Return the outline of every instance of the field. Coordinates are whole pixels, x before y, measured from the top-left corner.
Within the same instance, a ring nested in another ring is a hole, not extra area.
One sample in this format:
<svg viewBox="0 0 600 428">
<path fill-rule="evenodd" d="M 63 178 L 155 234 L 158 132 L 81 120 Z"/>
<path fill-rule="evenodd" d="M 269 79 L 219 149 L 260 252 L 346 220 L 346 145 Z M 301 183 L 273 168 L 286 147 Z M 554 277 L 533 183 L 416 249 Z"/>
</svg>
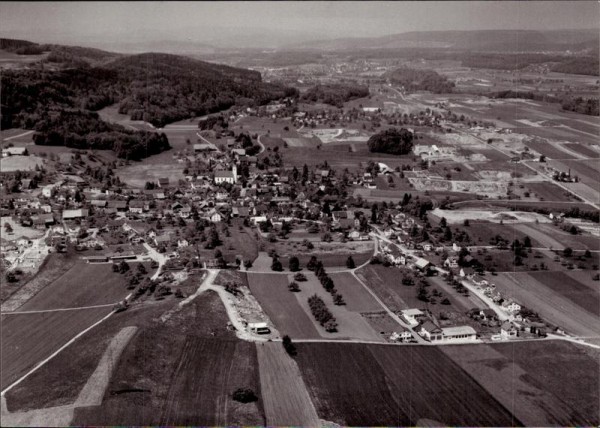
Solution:
<svg viewBox="0 0 600 428">
<path fill-rule="evenodd" d="M 525 144 L 535 151 L 544 155 L 551 159 L 575 159 L 575 156 L 565 151 L 560 149 L 554 145 L 548 142 L 534 141 L 529 141 Z"/>
<path fill-rule="evenodd" d="M 320 422 L 297 365 L 293 359 L 289 357 L 280 343 L 256 343 L 260 372 L 260 382 L 266 417 L 266 426 L 318 426 Z"/>
<path fill-rule="evenodd" d="M 345 306 L 336 306 L 333 302 L 333 297 L 323 287 L 315 275 L 311 272 L 304 272 L 308 281 L 299 282 L 300 291 L 293 293 L 286 290 L 292 297 L 296 299 L 300 307 L 302 307 L 322 338 L 339 339 L 354 338 L 363 340 L 378 341 L 382 340 L 380 336 L 359 313 L 353 312 Z M 309 297 L 315 294 L 319 296 L 325 303 L 330 311 L 336 319 L 338 324 L 337 332 L 326 332 L 322 326 L 315 320 L 311 312 L 308 302 Z M 383 310 L 370 297 L 373 305 L 368 305 L 378 311 Z M 336 287 L 341 294 L 346 297 L 343 291 L 343 286 L 338 287 L 336 282 Z M 292 274 L 287 280 L 292 281 Z M 360 284 L 354 284 L 355 288 L 360 286 Z M 335 282 L 335 277 L 331 277 Z"/>
<path fill-rule="evenodd" d="M 346 303 L 346 309 L 353 312 L 376 312 L 384 310 L 373 297 L 351 273 L 344 272 L 342 273 L 332 273 L 330 275 L 339 293 L 342 294 Z"/>
<path fill-rule="evenodd" d="M 506 426 L 517 424 L 509 412 L 436 347 L 404 347 L 376 345 L 322 343 L 318 344 L 297 344 L 298 352 L 297 360 L 318 412 L 321 418 L 341 425 L 358 426 L 446 425 L 463 426 Z"/>
<path fill-rule="evenodd" d="M 80 261 L 61 276 L 46 286 L 17 310 L 24 311 L 45 310 L 63 308 L 71 308 L 98 305 L 111 305 L 123 299 L 129 292 L 126 288 L 127 283 L 123 275 L 112 272 L 112 264 L 90 264 Z M 130 264 L 132 269 L 136 269 L 137 263 Z"/>
<path fill-rule="evenodd" d="M 122 328 L 126 326 L 140 326 L 145 325 L 173 306 L 174 301 L 166 299 L 149 304 L 132 306 L 127 311 L 118 313 L 109 318 L 89 333 L 80 338 L 6 394 L 8 411 L 23 411 L 72 404 L 96 367 L 104 351 L 115 334 Z M 52 385 L 51 391 L 47 386 Z"/>
<path fill-rule="evenodd" d="M 53 353 L 80 332 L 111 312 L 112 308 L 108 307 L 83 309 L 78 310 L 21 314 L 2 315 L 0 331 L 2 339 L 1 348 L 1 363 L 0 386 L 4 389 L 38 363 Z"/>
<path fill-rule="evenodd" d="M 4 158 L 0 159 L 0 172 L 30 171 L 34 170 L 36 166 L 42 167 L 44 163 L 43 159 L 36 156 L 11 156 Z"/>
<path fill-rule="evenodd" d="M 561 250 L 566 247 L 570 247 L 576 250 L 582 250 L 589 249 L 591 250 L 598 249 L 598 238 L 589 234 L 573 235 L 560 229 L 552 224 L 518 224 L 512 225 L 519 233 L 519 235 L 526 235 L 530 237 L 534 243 L 539 243 L 540 246 Z M 520 236 L 516 236 L 520 239 Z"/>
<path fill-rule="evenodd" d="M 140 424 L 145 425 L 264 425 L 264 420 L 261 401 L 245 404 L 233 401 L 231 395 L 238 388 L 251 388 L 260 398 L 260 389 L 254 344 L 236 340 L 232 332 L 226 330 L 227 316 L 216 293 L 206 292 L 181 309 L 171 310 L 143 325 L 125 350 L 116 368 L 101 406 L 88 408 L 81 408 L 76 411 L 73 425 L 103 424 L 108 425 Z"/>
<path fill-rule="evenodd" d="M 568 297 L 548 286 L 527 273 L 499 273 L 492 281 L 503 295 L 507 297 L 512 297 L 521 304 L 539 313 L 541 317 L 553 324 L 562 328 L 568 333 L 583 337 L 597 337 L 600 333 L 600 322 L 599 317 L 583 309 Z M 591 289 L 588 294 L 592 295 L 593 291 Z"/>
<path fill-rule="evenodd" d="M 600 152 L 597 150 L 592 149 L 590 146 L 582 144 L 576 143 L 572 143 L 574 144 L 567 144 L 568 149 L 572 150 L 588 158 L 596 158 L 600 157 Z"/>
<path fill-rule="evenodd" d="M 573 195 L 556 185 L 550 182 L 531 182 L 524 184 L 525 188 L 529 189 L 532 195 L 541 200 L 554 201 L 573 201 Z"/>
<path fill-rule="evenodd" d="M 561 271 L 555 272 L 547 271 L 531 272 L 529 275 L 555 292 L 565 297 L 583 309 L 596 316 L 600 316 L 600 293 L 597 286 L 592 288 L 578 281 Z"/>
<path fill-rule="evenodd" d="M 248 280 L 250 289 L 252 293 L 282 335 L 288 335 L 293 339 L 317 339 L 321 337 L 308 314 L 302 308 L 293 293 L 288 290 L 288 279 L 286 275 L 278 274 L 248 273 Z"/>
<path fill-rule="evenodd" d="M 467 372 L 496 399 L 514 414 L 517 419 L 527 426 L 593 426 L 599 423 L 599 393 L 600 389 L 597 352 L 562 341 L 546 341 L 490 345 L 443 346 L 442 351 Z M 563 370 L 568 366 L 570 370 Z"/>
</svg>

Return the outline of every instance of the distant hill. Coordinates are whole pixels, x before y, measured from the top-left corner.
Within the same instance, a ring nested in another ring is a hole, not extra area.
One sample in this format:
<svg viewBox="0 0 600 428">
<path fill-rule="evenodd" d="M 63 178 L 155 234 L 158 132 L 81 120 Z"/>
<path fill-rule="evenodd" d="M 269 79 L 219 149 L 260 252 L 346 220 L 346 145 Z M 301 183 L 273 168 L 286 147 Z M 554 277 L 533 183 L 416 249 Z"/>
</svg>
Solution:
<svg viewBox="0 0 600 428">
<path fill-rule="evenodd" d="M 524 30 L 513 31 L 509 30 L 451 31 L 410 32 L 380 37 L 333 39 L 293 46 L 297 48 L 307 48 L 325 50 L 387 49 L 416 48 L 429 48 L 478 51 L 515 52 L 539 52 L 589 51 L 598 50 L 600 46 L 600 37 L 596 28 L 587 30 L 558 30 L 546 31 Z"/>
</svg>

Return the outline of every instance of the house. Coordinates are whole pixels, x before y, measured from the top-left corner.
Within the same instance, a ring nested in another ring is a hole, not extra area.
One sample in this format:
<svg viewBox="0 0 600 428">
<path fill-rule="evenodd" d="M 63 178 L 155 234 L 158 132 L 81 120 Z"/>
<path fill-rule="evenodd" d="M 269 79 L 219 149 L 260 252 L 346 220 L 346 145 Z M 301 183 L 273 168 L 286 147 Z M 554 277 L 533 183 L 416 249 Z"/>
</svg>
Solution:
<svg viewBox="0 0 600 428">
<path fill-rule="evenodd" d="M 415 266 L 418 269 L 422 271 L 424 271 L 430 266 L 430 262 L 424 258 L 416 257 Z"/>
<path fill-rule="evenodd" d="M 75 209 L 73 210 L 64 210 L 63 213 L 63 220 L 69 220 L 85 218 L 88 216 L 89 211 L 86 209 Z"/>
<path fill-rule="evenodd" d="M 223 221 L 223 217 L 221 213 L 214 209 L 212 209 L 212 210 L 208 212 L 208 218 L 211 222 L 216 223 Z"/>
<path fill-rule="evenodd" d="M 216 151 L 217 149 L 213 144 L 207 143 L 198 143 L 193 145 L 193 148 L 195 153 L 204 152 Z"/>
<path fill-rule="evenodd" d="M 7 147 L 9 148 L 2 149 L 2 155 L 3 157 L 14 156 L 27 156 L 28 152 L 26 147 Z"/>
<path fill-rule="evenodd" d="M 180 239 L 177 241 L 177 245 L 179 248 L 183 248 L 189 246 L 189 242 L 185 239 Z"/>
<path fill-rule="evenodd" d="M 127 211 L 127 201 L 117 200 L 110 200 L 112 201 L 108 201 L 107 205 L 108 209 L 113 208 L 117 210 L 117 212 L 123 212 Z"/>
<path fill-rule="evenodd" d="M 268 326 L 266 322 L 257 322 L 253 323 L 249 323 L 248 326 L 249 330 L 254 333 L 259 334 L 269 334 L 271 331 Z"/>
<path fill-rule="evenodd" d="M 521 306 L 515 302 L 510 300 L 508 301 L 504 301 L 502 304 L 502 308 L 506 311 L 510 313 L 515 313 L 520 311 L 521 310 Z"/>
<path fill-rule="evenodd" d="M 414 308 L 415 309 L 410 309 L 402 310 L 401 312 L 403 317 L 409 324 L 412 327 L 419 325 L 419 321 L 416 319 L 419 318 L 424 317 L 425 315 L 421 310 Z"/>
<path fill-rule="evenodd" d="M 441 329 L 443 338 L 446 341 L 476 341 L 477 337 L 477 332 L 470 326 L 458 326 L 456 327 L 446 327 Z"/>
<path fill-rule="evenodd" d="M 108 204 L 109 203 L 105 200 L 97 200 L 93 199 L 95 200 L 91 200 L 90 203 L 93 207 L 100 208 L 106 208 Z"/>
<path fill-rule="evenodd" d="M 458 262 L 458 258 L 453 256 L 449 256 L 444 262 L 444 266 L 448 268 L 457 268 L 459 267 Z"/>
<path fill-rule="evenodd" d="M 519 336 L 518 335 L 518 331 L 516 327 L 511 323 L 507 321 L 506 321 L 501 325 L 501 329 L 500 333 L 502 338 L 507 339 L 511 338 Z"/>
<path fill-rule="evenodd" d="M 443 339 L 443 330 L 438 327 L 430 320 L 426 320 L 421 326 L 418 332 L 424 338 L 429 341 L 439 341 Z"/>
<path fill-rule="evenodd" d="M 33 220 L 33 225 L 37 228 L 47 227 L 54 224 L 55 220 L 52 214 L 48 213 L 49 214 L 40 214 L 34 217 Z"/>
<path fill-rule="evenodd" d="M 158 186 L 161 188 L 165 188 L 169 186 L 169 178 L 167 177 L 162 177 L 158 179 Z"/>
</svg>

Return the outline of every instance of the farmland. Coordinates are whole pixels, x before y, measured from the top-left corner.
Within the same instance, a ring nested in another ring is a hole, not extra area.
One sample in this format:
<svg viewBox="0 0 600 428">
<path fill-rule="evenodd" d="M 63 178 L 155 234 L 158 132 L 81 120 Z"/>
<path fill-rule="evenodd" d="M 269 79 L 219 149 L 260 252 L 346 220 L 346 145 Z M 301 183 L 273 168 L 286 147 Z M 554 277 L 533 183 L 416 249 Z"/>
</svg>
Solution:
<svg viewBox="0 0 600 428">
<path fill-rule="evenodd" d="M 311 272 L 305 272 L 308 281 L 299 282 L 300 291 L 293 293 L 286 290 L 298 303 L 298 304 L 310 318 L 321 337 L 333 339 L 354 338 L 363 340 L 380 341 L 381 337 L 360 314 L 350 310 L 344 305 L 338 306 L 334 304 L 332 296 L 323 287 L 315 275 Z M 328 332 L 313 318 L 308 302 L 308 298 L 316 294 L 323 300 L 337 321 L 337 332 Z M 349 282 L 345 285 L 340 280 L 340 287 L 335 286 L 341 294 L 345 297 L 346 294 L 352 294 L 352 290 L 346 293 L 342 290 L 352 287 L 355 287 L 355 293 L 359 293 L 358 288 L 361 284 Z M 377 310 L 382 310 L 370 296 L 370 300 L 364 303 Z M 355 294 L 355 308 L 358 304 Z M 288 280 L 291 281 L 293 276 L 291 274 Z M 334 277 L 331 278 L 335 281 Z"/>
<path fill-rule="evenodd" d="M 506 409 L 436 347 L 397 347 L 381 345 L 343 344 L 305 344 L 298 344 L 298 360 L 302 374 L 321 418 L 342 425 L 362 426 L 373 425 L 377 426 L 422 425 L 430 421 L 436 425 L 458 425 L 463 426 L 508 425 L 519 424 Z"/>
<path fill-rule="evenodd" d="M 292 292 L 288 291 L 288 280 L 286 275 L 276 274 L 252 273 L 248 273 L 248 281 L 251 292 L 257 299 L 264 310 L 282 335 L 288 335 L 294 339 L 298 339 L 303 338 L 308 339 L 321 337 L 310 316 L 310 312 L 306 313 Z"/>
<path fill-rule="evenodd" d="M 500 292 L 505 296 L 513 297 L 521 304 L 537 312 L 545 319 L 551 323 L 562 328 L 567 332 L 578 336 L 591 338 L 600 335 L 600 322 L 597 316 L 585 310 L 571 300 L 574 296 L 572 291 L 568 291 L 563 295 L 566 290 L 562 288 L 560 292 L 554 290 L 528 273 L 501 273 L 492 280 Z M 588 295 L 593 295 L 594 291 L 590 290 Z M 569 281 L 571 285 L 575 281 Z M 571 298 L 567 297 L 571 293 Z"/>
<path fill-rule="evenodd" d="M 260 369 L 260 381 L 267 426 L 315 426 L 319 425 L 319 419 L 295 361 L 287 355 L 280 343 L 261 343 L 257 344 L 258 362 Z"/>
<path fill-rule="evenodd" d="M 582 309 L 596 316 L 600 316 L 600 293 L 597 287 L 591 287 L 583 284 L 577 281 L 562 271 L 556 272 L 545 271 L 543 272 L 533 272 L 528 274 L 537 281 L 543 284 L 553 291 L 565 297 L 577 305 Z"/>
<path fill-rule="evenodd" d="M 346 303 L 346 307 L 349 311 L 356 312 L 377 312 L 382 310 L 382 308 L 379 304 L 363 286 L 351 273 L 344 272 L 342 273 L 332 273 L 330 275 L 337 289 L 344 297 Z"/>
<path fill-rule="evenodd" d="M 129 293 L 126 287 L 127 283 L 124 276 L 112 271 L 112 264 L 90 264 L 83 262 L 78 262 L 67 272 L 46 286 L 19 309 L 19 311 L 47 310 L 51 309 L 81 307 L 97 305 L 106 305 L 113 304 L 121 300 Z M 138 264 L 131 264 L 133 269 Z"/>
<path fill-rule="evenodd" d="M 225 328 L 227 318 L 219 298 L 213 292 L 206 292 L 181 309 L 170 310 L 161 317 L 149 320 L 142 325 L 124 352 L 116 368 L 101 406 L 77 409 L 73 423 L 79 425 L 87 425 L 92 422 L 113 425 L 135 424 L 166 425 L 202 424 L 211 425 L 264 425 L 264 417 L 260 401 L 244 404 L 233 401 L 231 394 L 238 388 L 251 388 L 260 398 L 260 389 L 254 344 L 236 340 L 234 334 Z"/>
<path fill-rule="evenodd" d="M 597 351 L 588 350 L 582 347 L 561 341 L 545 341 L 507 344 L 472 346 L 445 346 L 440 349 L 468 373 L 497 400 L 513 413 L 515 417 L 527 426 L 590 426 L 598 424 L 599 383 Z M 567 365 L 571 370 L 563 370 Z"/>
<path fill-rule="evenodd" d="M 111 312 L 112 308 L 107 307 L 101 308 L 84 309 L 68 311 L 46 312 L 24 314 L 2 314 L 1 319 L 1 325 L 0 329 L 2 340 L 1 367 L 0 386 L 4 389 L 38 363 L 53 353 L 80 332 L 93 324 L 104 316 Z"/>
</svg>

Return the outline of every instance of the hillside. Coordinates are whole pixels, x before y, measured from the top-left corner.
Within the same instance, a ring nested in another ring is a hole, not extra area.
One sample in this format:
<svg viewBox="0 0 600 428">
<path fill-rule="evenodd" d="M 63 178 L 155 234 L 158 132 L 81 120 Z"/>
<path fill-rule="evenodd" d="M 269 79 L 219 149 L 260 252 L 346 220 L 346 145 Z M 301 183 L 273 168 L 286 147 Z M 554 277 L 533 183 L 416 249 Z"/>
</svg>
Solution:
<svg viewBox="0 0 600 428">
<path fill-rule="evenodd" d="M 209 63 L 175 55 L 149 53 L 129 56 L 125 56 L 94 49 L 51 45 L 49 57 L 45 61 L 61 61 L 70 66 L 56 69 L 41 66 L 3 72 L 1 78 L 2 129 L 18 127 L 37 131 L 34 141 L 38 144 L 61 145 L 82 148 L 92 147 L 117 149 L 118 156 L 136 159 L 160 152 L 170 146 L 161 138 L 156 140 L 147 135 L 105 123 L 93 112 L 118 102 L 120 112 L 128 114 L 135 120 L 146 120 L 158 128 L 175 121 L 224 110 L 234 105 L 260 105 L 279 98 L 296 94 L 296 90 L 263 82 L 258 72 Z M 32 45 L 18 41 L 2 43 L 12 49 L 22 49 Z M 149 151 L 139 150 L 140 144 L 149 142 L 156 145 Z"/>
</svg>

